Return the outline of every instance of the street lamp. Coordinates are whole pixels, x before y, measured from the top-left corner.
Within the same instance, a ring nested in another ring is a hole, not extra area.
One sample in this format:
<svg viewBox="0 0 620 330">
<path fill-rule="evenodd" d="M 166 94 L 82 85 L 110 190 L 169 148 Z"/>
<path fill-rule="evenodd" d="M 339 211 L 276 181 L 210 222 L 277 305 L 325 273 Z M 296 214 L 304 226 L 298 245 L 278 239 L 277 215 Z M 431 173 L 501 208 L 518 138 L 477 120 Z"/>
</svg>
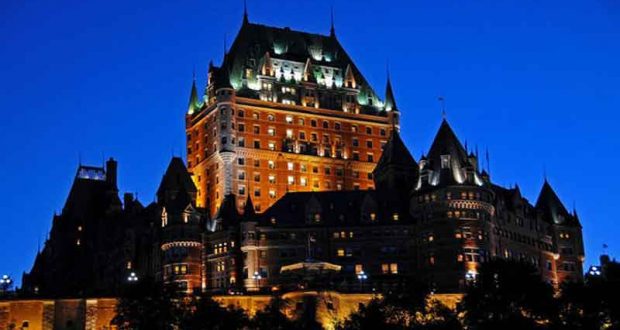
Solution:
<svg viewBox="0 0 620 330">
<path fill-rule="evenodd" d="M 0 288 L 2 293 L 8 292 L 11 287 L 13 280 L 7 275 L 3 275 L 0 279 Z"/>
<path fill-rule="evenodd" d="M 254 276 L 252 276 L 256 283 L 256 287 L 258 291 L 259 289 L 259 282 L 262 278 L 262 275 L 257 271 L 255 271 L 253 275 Z"/>
<path fill-rule="evenodd" d="M 469 284 L 475 282 L 477 276 L 477 272 L 473 270 L 469 270 L 465 275 L 466 282 Z"/>
<path fill-rule="evenodd" d="M 362 270 L 357 274 L 357 278 L 360 282 L 360 291 L 363 291 L 363 285 L 364 281 L 368 278 L 367 274 Z"/>
<path fill-rule="evenodd" d="M 136 282 L 138 281 L 138 277 L 135 272 L 131 272 L 127 279 L 128 282 Z"/>
<path fill-rule="evenodd" d="M 599 267 L 595 266 L 591 266 L 588 272 L 588 275 L 593 276 L 597 276 L 595 277 L 601 276 L 601 271 Z"/>
</svg>

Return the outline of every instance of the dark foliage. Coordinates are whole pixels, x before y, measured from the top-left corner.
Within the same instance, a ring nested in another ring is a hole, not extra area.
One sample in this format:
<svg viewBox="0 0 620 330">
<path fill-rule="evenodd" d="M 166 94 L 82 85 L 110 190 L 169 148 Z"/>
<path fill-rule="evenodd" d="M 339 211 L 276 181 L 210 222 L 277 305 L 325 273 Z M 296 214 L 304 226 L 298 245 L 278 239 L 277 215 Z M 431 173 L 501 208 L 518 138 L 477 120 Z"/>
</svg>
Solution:
<svg viewBox="0 0 620 330">
<path fill-rule="evenodd" d="M 286 314 L 282 311 L 288 303 L 278 296 L 274 296 L 265 310 L 257 312 L 252 320 L 252 326 L 256 329 L 265 329 L 284 330 L 293 329 L 295 326 L 295 322 L 287 318 Z"/>
<path fill-rule="evenodd" d="M 121 329 L 134 330 L 164 330 L 173 329 L 179 322 L 179 318 L 183 314 L 177 299 L 177 291 L 175 287 L 161 285 L 150 278 L 144 278 L 137 282 L 128 284 L 123 290 L 116 309 L 117 314 L 113 322 Z"/>
<path fill-rule="evenodd" d="M 557 304 L 554 298 L 554 291 L 552 286 L 542 281 L 535 268 L 529 264 L 518 262 L 496 259 L 482 265 L 479 274 L 474 283 L 471 283 L 459 308 L 464 314 L 464 321 L 470 328 L 483 330 L 490 329 L 547 329 L 552 324 L 556 324 L 558 312 Z"/>
<path fill-rule="evenodd" d="M 615 278 L 593 277 L 588 279 L 586 283 L 568 283 L 562 286 L 562 290 L 559 299 L 561 308 L 562 322 L 563 329 L 582 329 L 586 330 L 603 329 L 620 329 L 620 278 Z"/>
<path fill-rule="evenodd" d="M 181 329 L 188 330 L 219 329 L 241 329 L 249 326 L 249 319 L 243 310 L 231 307 L 227 308 L 221 307 L 221 305 L 210 297 L 206 295 L 192 297 L 190 302 L 186 305 L 183 319 L 181 321 Z"/>
</svg>

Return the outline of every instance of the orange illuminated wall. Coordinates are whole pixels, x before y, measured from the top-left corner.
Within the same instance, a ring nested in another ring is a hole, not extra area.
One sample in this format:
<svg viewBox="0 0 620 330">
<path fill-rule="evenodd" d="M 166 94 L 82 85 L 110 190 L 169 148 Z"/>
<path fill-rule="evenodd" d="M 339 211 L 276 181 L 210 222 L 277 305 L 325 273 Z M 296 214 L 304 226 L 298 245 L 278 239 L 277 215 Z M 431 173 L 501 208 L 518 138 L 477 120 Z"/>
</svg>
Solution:
<svg viewBox="0 0 620 330">
<path fill-rule="evenodd" d="M 197 201 L 199 206 L 208 207 L 213 215 L 222 201 L 226 189 L 221 152 L 221 130 L 232 128 L 233 134 L 235 159 L 232 163 L 232 179 L 230 192 L 237 195 L 240 210 L 249 193 L 258 212 L 265 210 L 287 192 L 366 189 L 374 188 L 371 173 L 381 155 L 382 146 L 386 143 L 392 127 L 393 113 L 389 112 L 384 116 L 370 115 L 277 103 L 238 97 L 232 95 L 232 113 L 220 113 L 217 102 L 210 105 L 197 115 L 187 117 L 187 143 L 188 167 L 199 191 Z"/>
</svg>

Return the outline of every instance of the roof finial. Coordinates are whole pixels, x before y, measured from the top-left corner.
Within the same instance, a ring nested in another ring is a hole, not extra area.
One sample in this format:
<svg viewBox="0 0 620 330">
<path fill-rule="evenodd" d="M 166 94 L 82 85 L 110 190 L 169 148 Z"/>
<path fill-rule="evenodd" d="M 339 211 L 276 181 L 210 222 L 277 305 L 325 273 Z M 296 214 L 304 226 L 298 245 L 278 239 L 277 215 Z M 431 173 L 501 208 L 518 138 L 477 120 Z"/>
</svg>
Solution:
<svg viewBox="0 0 620 330">
<path fill-rule="evenodd" d="M 398 110 L 392 88 L 389 67 L 389 63 L 386 63 L 387 79 L 385 97 L 385 110 L 388 111 L 398 111 Z"/>
<path fill-rule="evenodd" d="M 331 9 L 331 20 L 330 35 L 331 37 L 335 37 L 335 33 L 334 16 L 334 9 L 332 4 Z"/>
<path fill-rule="evenodd" d="M 441 110 L 442 114 L 442 119 L 445 120 L 446 120 L 447 117 L 445 105 L 445 99 L 444 97 L 440 95 L 438 98 L 438 100 L 440 103 Z"/>
<path fill-rule="evenodd" d="M 247 8 L 247 0 L 244 0 L 244 8 L 243 23 L 244 25 L 249 23 L 248 13 Z"/>
<path fill-rule="evenodd" d="M 543 165 L 543 176 L 544 182 L 548 182 L 548 178 L 547 174 L 546 165 Z"/>
<path fill-rule="evenodd" d="M 491 172 L 490 167 L 490 160 L 488 146 L 486 149 L 486 156 L 485 154 L 486 158 L 487 166 L 487 171 L 490 177 Z"/>
</svg>

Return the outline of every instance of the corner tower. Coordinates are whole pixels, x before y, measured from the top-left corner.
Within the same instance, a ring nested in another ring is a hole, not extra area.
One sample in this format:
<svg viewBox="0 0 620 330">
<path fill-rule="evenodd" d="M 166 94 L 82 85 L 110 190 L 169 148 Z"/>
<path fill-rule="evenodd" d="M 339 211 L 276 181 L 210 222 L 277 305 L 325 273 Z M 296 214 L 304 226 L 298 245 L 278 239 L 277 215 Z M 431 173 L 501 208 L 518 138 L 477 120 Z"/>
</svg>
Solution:
<svg viewBox="0 0 620 330">
<path fill-rule="evenodd" d="M 201 229 L 203 221 L 200 214 L 196 209 L 195 203 L 197 190 L 181 158 L 173 157 L 163 177 L 157 193 L 157 206 L 161 219 L 161 242 L 160 246 L 161 258 L 161 277 L 165 283 L 175 283 L 179 286 L 179 290 L 189 293 L 201 288 L 201 256 L 202 246 Z"/>
</svg>

